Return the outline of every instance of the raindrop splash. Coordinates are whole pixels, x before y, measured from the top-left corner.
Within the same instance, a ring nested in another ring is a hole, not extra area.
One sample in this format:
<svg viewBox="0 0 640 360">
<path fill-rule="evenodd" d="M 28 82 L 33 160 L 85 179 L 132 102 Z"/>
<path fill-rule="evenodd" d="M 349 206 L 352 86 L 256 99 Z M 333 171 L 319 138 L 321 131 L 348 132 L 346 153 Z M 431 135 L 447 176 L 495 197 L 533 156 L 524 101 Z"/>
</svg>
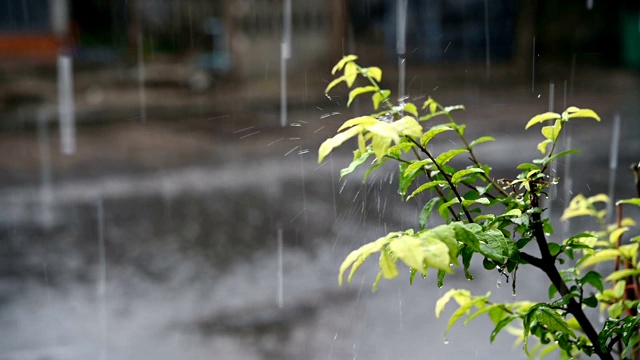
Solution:
<svg viewBox="0 0 640 360">
<path fill-rule="evenodd" d="M 58 57 L 57 68 L 58 66 L 58 105 L 61 152 L 67 156 L 74 153 L 76 149 L 75 128 L 75 105 L 73 93 L 73 79 L 72 60 L 69 55 L 60 54 Z"/>
<path fill-rule="evenodd" d="M 500 278 L 499 277 L 496 281 L 496 286 L 497 288 L 501 288 L 502 284 L 502 282 Z"/>
</svg>

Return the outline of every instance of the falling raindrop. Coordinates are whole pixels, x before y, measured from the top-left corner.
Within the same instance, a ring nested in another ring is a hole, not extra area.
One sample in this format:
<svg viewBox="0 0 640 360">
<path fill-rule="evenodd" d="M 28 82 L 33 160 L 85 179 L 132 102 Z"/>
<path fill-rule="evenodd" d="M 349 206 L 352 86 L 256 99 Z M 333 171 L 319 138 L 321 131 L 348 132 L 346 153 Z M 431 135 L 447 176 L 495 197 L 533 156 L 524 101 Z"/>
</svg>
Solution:
<svg viewBox="0 0 640 360">
<path fill-rule="evenodd" d="M 496 286 L 497 288 L 501 288 L 502 284 L 502 282 L 500 278 L 498 278 L 496 282 Z"/>
<path fill-rule="evenodd" d="M 444 345 L 448 345 L 450 343 L 449 339 L 445 337 L 443 341 Z"/>
<path fill-rule="evenodd" d="M 277 292 L 277 303 L 279 308 L 283 308 L 283 229 L 278 227 L 277 232 L 277 247 L 278 255 Z"/>
<path fill-rule="evenodd" d="M 534 92 L 535 76 L 535 35 L 533 38 L 532 63 L 532 83 L 531 88 L 532 93 Z"/>
</svg>

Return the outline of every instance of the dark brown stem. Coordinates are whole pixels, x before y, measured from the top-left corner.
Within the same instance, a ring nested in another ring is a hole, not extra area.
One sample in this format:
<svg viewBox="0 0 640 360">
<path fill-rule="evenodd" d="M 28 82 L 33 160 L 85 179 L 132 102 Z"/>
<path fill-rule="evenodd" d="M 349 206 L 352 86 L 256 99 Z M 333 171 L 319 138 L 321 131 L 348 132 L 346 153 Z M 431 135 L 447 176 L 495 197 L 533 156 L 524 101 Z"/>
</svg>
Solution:
<svg viewBox="0 0 640 360">
<path fill-rule="evenodd" d="M 459 221 L 460 219 L 453 208 L 449 207 L 449 211 L 454 219 L 455 221 Z M 445 202 L 447 201 L 446 197 L 442 191 L 437 185 L 435 189 L 440 196 Z M 423 170 L 429 181 L 433 181 L 433 179 L 429 173 L 429 171 L 423 167 Z M 412 148 L 413 151 L 415 155 L 418 160 L 422 160 L 421 158 L 415 149 L 416 148 Z"/>
<path fill-rule="evenodd" d="M 437 168 L 445 179 L 458 200 L 463 211 L 469 222 L 472 223 L 474 222 L 473 219 L 465 206 L 462 204 L 463 200 L 453 183 L 452 184 L 450 177 L 446 173 L 442 167 L 436 162 L 436 160 L 427 149 L 427 148 L 423 146 L 418 142 L 410 136 L 406 136 L 406 138 L 417 146 L 423 153 L 429 157 L 429 158 Z"/>
<path fill-rule="evenodd" d="M 534 212 L 531 216 L 531 224 L 534 236 L 541 255 L 539 259 L 523 253 L 521 254 L 521 258 L 543 271 L 562 296 L 568 295 L 571 293 L 558 270 L 555 264 L 555 260 L 549 250 L 548 245 L 544 231 L 540 212 Z M 612 355 L 600 348 L 598 338 L 598 333 L 584 312 L 580 303 L 576 302 L 574 298 L 570 298 L 567 307 L 567 311 L 573 315 L 581 327 L 584 333 L 593 345 L 595 353 L 603 360 L 613 360 Z M 539 197 L 532 188 L 531 199 L 531 208 L 539 208 Z"/>
</svg>

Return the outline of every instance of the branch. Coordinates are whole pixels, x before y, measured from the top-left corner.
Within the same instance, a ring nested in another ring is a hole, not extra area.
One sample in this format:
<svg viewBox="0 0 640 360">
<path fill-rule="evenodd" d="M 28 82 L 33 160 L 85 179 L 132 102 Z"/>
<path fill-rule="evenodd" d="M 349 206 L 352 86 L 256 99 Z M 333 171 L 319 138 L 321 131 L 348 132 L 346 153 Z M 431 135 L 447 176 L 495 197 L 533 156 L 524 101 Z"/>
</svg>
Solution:
<svg viewBox="0 0 640 360">
<path fill-rule="evenodd" d="M 438 164 L 437 164 L 436 160 L 427 149 L 414 139 L 409 136 L 405 136 L 408 140 L 415 144 L 422 152 L 428 156 L 443 176 L 449 185 L 458 200 L 463 211 L 469 222 L 472 223 L 474 222 L 473 219 L 465 206 L 462 204 L 463 200 L 456 188 L 451 181 L 450 177 L 446 173 L 442 167 Z"/>
</svg>

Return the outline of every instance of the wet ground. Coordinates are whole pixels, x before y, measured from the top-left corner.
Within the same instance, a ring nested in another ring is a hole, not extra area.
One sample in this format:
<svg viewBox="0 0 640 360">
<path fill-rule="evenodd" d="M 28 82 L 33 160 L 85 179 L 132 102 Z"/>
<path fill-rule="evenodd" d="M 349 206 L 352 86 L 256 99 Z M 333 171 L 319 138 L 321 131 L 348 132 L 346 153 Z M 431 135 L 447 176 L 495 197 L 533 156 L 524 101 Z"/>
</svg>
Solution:
<svg viewBox="0 0 640 360">
<path fill-rule="evenodd" d="M 336 152 L 322 165 L 316 164 L 317 146 L 348 118 L 369 110 L 366 102 L 344 109 L 345 93 L 327 99 L 321 94 L 328 74 L 313 72 L 291 78 L 287 127 L 280 127 L 278 84 L 269 77 L 257 83 L 224 85 L 197 94 L 182 86 L 180 78 L 169 85 L 146 87 L 145 119 L 140 119 L 139 89 L 128 85 L 127 71 L 122 71 L 121 83 L 104 74 L 92 83 L 88 72 L 77 74 L 77 153 L 61 155 L 56 122 L 38 126 L 38 114 L 52 120 L 56 115 L 46 106 L 25 105 L 5 111 L 9 120 L 0 140 L 0 238 L 0 359 L 429 359 L 447 356 L 453 359 L 524 359 L 520 347 L 512 348 L 512 338 L 504 333 L 490 346 L 488 321 L 480 318 L 466 327 L 456 326 L 444 341 L 445 319 L 434 319 L 434 301 L 451 287 L 469 287 L 476 294 L 492 291 L 497 300 L 512 301 L 511 286 L 495 287 L 498 274 L 473 266 L 477 280 L 470 284 L 458 273 L 440 290 L 432 276 L 410 287 L 405 277 L 383 283 L 374 295 L 370 290 L 377 264 L 367 264 L 351 285 L 341 288 L 336 284 L 338 265 L 351 249 L 391 231 L 415 227 L 423 199 L 404 203 L 396 194 L 393 166 L 382 168 L 363 186 L 360 172 L 340 182 L 337 171 L 349 163 L 349 146 Z M 483 70 L 467 75 L 459 69 L 408 69 L 409 94 L 418 102 L 429 94 L 445 104 L 465 104 L 468 108 L 456 118 L 467 123 L 470 137 L 492 134 L 498 141 L 477 147 L 480 156 L 493 166 L 497 177 L 512 175 L 514 166 L 537 155 L 538 132 L 522 130 L 530 116 L 549 110 L 549 82 L 541 81 L 534 86 L 510 78 L 507 70 L 494 69 L 495 81 L 486 82 Z M 604 118 L 601 124 L 586 120 L 571 128 L 571 144 L 583 152 L 558 165 L 559 175 L 572 180 L 571 193 L 608 192 L 613 120 L 618 113 L 622 124 L 615 188 L 617 198 L 633 196 L 628 165 L 640 155 L 640 76 L 619 70 L 579 69 L 573 84 L 567 84 L 567 104 L 593 108 Z M 545 300 L 546 286 L 540 273 L 520 270 L 516 299 Z M 555 110 L 560 110 L 565 100 L 563 80 L 555 83 Z M 558 215 L 566 196 L 562 184 L 550 209 Z M 56 103 L 45 90 L 41 104 Z M 434 144 L 439 150 L 447 147 L 447 140 Z"/>
</svg>

